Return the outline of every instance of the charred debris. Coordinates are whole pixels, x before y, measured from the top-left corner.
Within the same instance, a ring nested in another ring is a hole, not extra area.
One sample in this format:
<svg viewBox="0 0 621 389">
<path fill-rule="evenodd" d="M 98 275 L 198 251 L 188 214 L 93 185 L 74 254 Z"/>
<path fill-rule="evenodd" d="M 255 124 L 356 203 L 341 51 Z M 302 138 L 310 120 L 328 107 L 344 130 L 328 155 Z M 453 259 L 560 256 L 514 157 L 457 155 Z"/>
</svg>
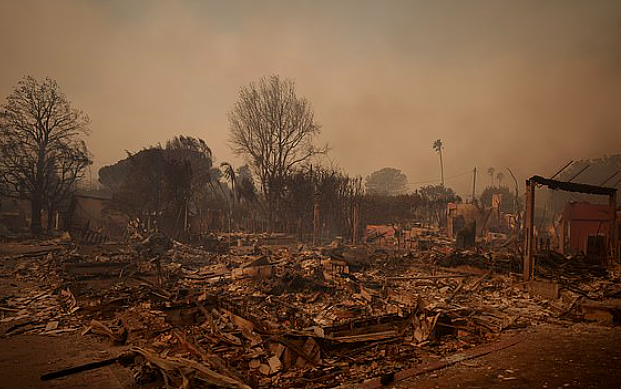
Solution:
<svg viewBox="0 0 621 389">
<path fill-rule="evenodd" d="M 620 319 L 619 223 L 616 187 L 572 183 L 587 167 L 578 164 L 549 178 L 534 175 L 526 181 L 526 201 L 522 200 L 514 173 L 507 169 L 515 183 L 515 193 L 502 184 L 504 173 L 488 168 L 491 184 L 475 202 L 477 171 L 473 171 L 472 197 L 465 202 L 445 184 L 442 139 L 432 143 L 439 160 L 441 183 L 410 192 L 406 175 L 395 168 L 382 168 L 362 180 L 335 169 L 313 165 L 314 157 L 327 154 L 329 147 L 316 144 L 321 128 L 307 99 L 297 95 L 294 81 L 273 75 L 241 88 L 239 98 L 228 113 L 231 149 L 249 163 L 236 169 L 225 161 L 218 166 L 205 140 L 178 135 L 163 145 L 150 146 L 98 171 L 101 191 L 81 192 L 76 188 L 92 161 L 82 136 L 88 133 L 88 117 L 72 107 L 54 80 L 22 79 L 3 106 L 0 124 L 9 136 L 0 137 L 1 254 L 0 276 L 15 289 L 0 296 L 0 329 L 4 338 L 25 334 L 102 338 L 109 347 L 109 357 L 45 374 L 40 379 L 49 380 L 118 363 L 132 370 L 135 387 L 196 388 L 201 387 L 260 388 L 377 387 L 515 344 L 532 326 L 544 323 L 564 325 L 582 321 L 618 326 Z M 536 209 L 535 189 L 540 188 L 605 198 L 603 203 L 564 201 L 552 221 Z M 608 163 L 617 175 L 619 156 L 598 162 Z M 10 235 L 28 227 L 33 235 Z M 41 100 L 52 108 L 40 109 Z"/>
<path fill-rule="evenodd" d="M 505 233 L 493 232 L 477 223 L 480 218 L 489 224 L 493 210 L 470 209 L 469 204 L 447 204 L 445 227 L 366 225 L 356 245 L 337 237 L 330 242 L 300 243 L 296 236 L 272 233 L 208 233 L 193 243 L 172 239 L 162 233 L 133 230 L 129 237 L 93 244 L 85 234 L 80 240 L 66 233 L 51 239 L 7 239 L 1 275 L 24 285 L 19 294 L 6 296 L 0 301 L 0 320 L 5 338 L 25 333 L 52 336 L 71 334 L 78 340 L 89 335 L 103 338 L 110 346 L 109 358 L 43 375 L 46 380 L 119 362 L 131 370 L 139 387 L 307 388 L 358 385 L 375 388 L 414 374 L 433 361 L 440 367 L 493 349 L 495 342 L 526 332 L 529 326 L 545 323 L 565 324 L 578 321 L 597 322 L 604 325 L 619 325 L 621 288 L 618 261 L 608 256 L 605 261 L 542 250 L 533 241 L 531 263 L 518 226 L 505 216 L 493 220 Z M 534 263 L 533 273 L 524 272 L 524 264 Z"/>
</svg>

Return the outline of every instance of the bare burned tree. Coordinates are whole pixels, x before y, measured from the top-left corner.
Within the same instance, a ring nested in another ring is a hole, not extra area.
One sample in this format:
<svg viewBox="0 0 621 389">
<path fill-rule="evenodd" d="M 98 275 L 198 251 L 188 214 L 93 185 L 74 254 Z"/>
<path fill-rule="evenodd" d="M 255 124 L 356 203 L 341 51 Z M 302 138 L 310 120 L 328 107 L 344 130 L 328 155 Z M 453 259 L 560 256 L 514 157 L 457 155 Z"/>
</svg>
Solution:
<svg viewBox="0 0 621 389">
<path fill-rule="evenodd" d="M 317 148 L 313 141 L 320 132 L 320 126 L 315 121 L 313 110 L 307 100 L 296 95 L 294 81 L 287 79 L 282 79 L 278 76 L 260 79 L 258 85 L 253 83 L 241 88 L 239 99 L 229 114 L 230 128 L 231 132 L 230 141 L 235 152 L 246 156 L 251 167 L 258 178 L 263 194 L 267 200 L 269 213 L 268 217 L 271 225 L 275 202 L 279 194 L 279 184 L 297 166 L 301 165 L 315 155 L 326 152 L 327 148 Z"/>
<path fill-rule="evenodd" d="M 91 161 L 85 144 L 79 136 L 88 133 L 89 118 L 81 111 L 73 108 L 54 80 L 47 78 L 41 82 L 29 76 L 21 80 L 9 96 L 0 113 L 0 175 L 4 184 L 5 195 L 30 201 L 32 218 L 30 231 L 38 234 L 41 230 L 41 216 L 43 207 L 53 208 L 57 202 L 75 188 L 75 183 L 81 178 Z"/>
</svg>

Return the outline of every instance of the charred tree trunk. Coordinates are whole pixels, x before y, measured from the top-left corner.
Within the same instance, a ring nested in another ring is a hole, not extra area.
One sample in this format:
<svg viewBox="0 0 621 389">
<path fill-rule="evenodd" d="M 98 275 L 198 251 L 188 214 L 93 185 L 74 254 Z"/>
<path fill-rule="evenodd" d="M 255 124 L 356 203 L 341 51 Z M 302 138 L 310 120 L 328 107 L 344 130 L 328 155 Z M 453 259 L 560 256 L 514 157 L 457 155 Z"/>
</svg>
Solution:
<svg viewBox="0 0 621 389">
<path fill-rule="evenodd" d="M 54 205 L 51 205 L 47 207 L 47 211 L 46 230 L 47 232 L 51 232 L 53 230 L 54 226 L 54 217 L 55 209 Z"/>
<path fill-rule="evenodd" d="M 45 194 L 44 189 L 45 157 L 46 149 L 46 145 L 43 141 L 39 141 L 38 148 L 38 152 L 36 164 L 36 170 L 34 182 L 34 188 L 31 199 L 31 225 L 30 230 L 32 234 L 40 234 L 42 230 L 41 216 L 43 207 L 43 202 Z"/>
<path fill-rule="evenodd" d="M 38 195 L 34 195 L 31 200 L 31 221 L 30 232 L 33 234 L 40 234 L 42 231 L 41 217 L 42 205 L 41 199 Z"/>
</svg>

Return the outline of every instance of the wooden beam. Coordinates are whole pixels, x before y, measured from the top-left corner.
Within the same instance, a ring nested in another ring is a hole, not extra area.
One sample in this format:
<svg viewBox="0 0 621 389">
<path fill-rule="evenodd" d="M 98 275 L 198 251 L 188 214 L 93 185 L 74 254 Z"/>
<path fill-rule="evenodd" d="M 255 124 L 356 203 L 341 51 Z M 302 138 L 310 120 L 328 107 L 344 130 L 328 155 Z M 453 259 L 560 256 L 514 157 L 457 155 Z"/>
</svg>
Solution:
<svg viewBox="0 0 621 389">
<path fill-rule="evenodd" d="M 534 181 L 528 180 L 526 182 L 526 215 L 525 224 L 524 251 L 523 270 L 524 280 L 529 280 L 533 278 L 534 274 L 534 262 L 533 258 L 534 242 L 533 243 L 534 235 L 534 219 L 535 197 L 535 191 L 536 185 Z"/>
<path fill-rule="evenodd" d="M 610 237 L 609 241 L 610 243 L 611 262 L 609 265 L 615 264 L 619 262 L 619 251 L 618 253 L 619 245 L 619 234 L 617 229 L 616 206 L 617 202 L 617 198 L 616 193 L 609 196 L 609 205 L 611 209 L 612 214 L 611 218 Z"/>
<path fill-rule="evenodd" d="M 561 190 L 565 191 L 601 195 L 612 195 L 617 192 L 617 188 L 599 186 L 587 184 L 574 183 L 543 178 L 543 177 L 535 175 L 533 176 L 527 181 L 542 185 L 554 190 Z"/>
<path fill-rule="evenodd" d="M 358 244 L 359 222 L 359 206 L 356 202 L 353 207 L 353 230 L 352 241 L 353 245 L 357 245 Z"/>
</svg>

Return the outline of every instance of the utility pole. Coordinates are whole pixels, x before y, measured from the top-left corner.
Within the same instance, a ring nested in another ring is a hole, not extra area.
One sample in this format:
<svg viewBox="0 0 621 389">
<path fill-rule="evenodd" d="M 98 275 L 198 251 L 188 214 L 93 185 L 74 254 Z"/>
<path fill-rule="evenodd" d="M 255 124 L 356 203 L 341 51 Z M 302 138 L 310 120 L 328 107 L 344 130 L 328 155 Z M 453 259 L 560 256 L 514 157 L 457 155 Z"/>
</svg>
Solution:
<svg viewBox="0 0 621 389">
<path fill-rule="evenodd" d="M 355 203 L 353 207 L 353 233 L 352 235 L 353 245 L 357 245 L 358 243 L 358 234 L 359 226 L 358 228 L 359 220 L 359 207 L 357 203 Z"/>
<path fill-rule="evenodd" d="M 524 280 L 527 281 L 532 280 L 534 276 L 534 230 L 534 217 L 535 195 L 536 182 L 532 182 L 530 179 L 526 181 L 526 214 L 524 238 L 524 253 L 523 272 Z"/>
<path fill-rule="evenodd" d="M 319 230 L 319 220 L 320 212 L 318 199 L 318 195 L 314 195 L 313 220 L 313 247 L 317 246 L 318 242 Z"/>
<path fill-rule="evenodd" d="M 320 214 L 319 203 L 319 194 L 316 187 L 314 177 L 312 163 L 310 169 L 311 180 L 313 191 L 312 197 L 313 205 L 313 237 L 312 241 L 313 247 L 316 247 L 318 243 L 319 231 L 319 222 L 320 222 L 319 218 Z"/>
<path fill-rule="evenodd" d="M 476 181 L 477 169 L 478 168 L 474 167 L 473 172 L 473 184 L 472 197 L 472 201 L 474 204 L 476 193 Z"/>
</svg>

